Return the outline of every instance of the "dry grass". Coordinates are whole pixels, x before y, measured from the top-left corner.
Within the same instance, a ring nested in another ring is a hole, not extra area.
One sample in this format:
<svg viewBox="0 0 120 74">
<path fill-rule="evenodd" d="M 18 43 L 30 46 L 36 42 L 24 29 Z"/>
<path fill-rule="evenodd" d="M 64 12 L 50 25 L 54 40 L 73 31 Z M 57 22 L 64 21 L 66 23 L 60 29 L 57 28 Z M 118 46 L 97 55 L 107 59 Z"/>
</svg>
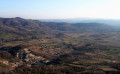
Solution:
<svg viewBox="0 0 120 74">
<path fill-rule="evenodd" d="M 117 69 L 111 68 L 107 66 L 104 66 L 99 69 L 102 69 L 104 71 L 119 71 Z"/>
</svg>

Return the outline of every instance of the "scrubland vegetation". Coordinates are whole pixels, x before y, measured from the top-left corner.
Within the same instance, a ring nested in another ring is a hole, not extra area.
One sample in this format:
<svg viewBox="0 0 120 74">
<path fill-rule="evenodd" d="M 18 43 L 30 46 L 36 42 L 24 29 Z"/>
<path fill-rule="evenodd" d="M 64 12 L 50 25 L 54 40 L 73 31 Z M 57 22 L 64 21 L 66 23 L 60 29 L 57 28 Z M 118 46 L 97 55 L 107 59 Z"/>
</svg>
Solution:
<svg viewBox="0 0 120 74">
<path fill-rule="evenodd" d="M 20 18 L 1 18 L 0 21 L 0 73 L 3 74 L 8 74 L 6 73 L 13 74 L 119 74 L 120 72 L 120 42 L 120 38 L 119 40 L 120 34 L 120 30 L 105 24 L 97 23 L 78 23 L 74 24 L 66 23 L 44 22 L 37 21 L 31 20 L 27 20 Z"/>
</svg>

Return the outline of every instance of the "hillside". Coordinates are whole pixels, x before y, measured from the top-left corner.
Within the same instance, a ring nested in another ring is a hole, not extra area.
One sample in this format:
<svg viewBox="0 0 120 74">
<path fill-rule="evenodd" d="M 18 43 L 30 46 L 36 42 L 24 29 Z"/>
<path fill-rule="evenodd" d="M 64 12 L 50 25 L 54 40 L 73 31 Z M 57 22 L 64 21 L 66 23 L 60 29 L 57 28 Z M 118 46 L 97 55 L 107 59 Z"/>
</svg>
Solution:
<svg viewBox="0 0 120 74">
<path fill-rule="evenodd" d="M 95 74 L 102 73 L 100 74 L 111 73 L 120 73 L 120 67 L 119 69 L 120 63 L 120 59 L 119 61 L 120 53 L 120 41 L 119 37 L 120 37 L 119 29 L 115 27 L 100 23 L 72 23 L 58 22 L 60 23 L 52 22 L 45 22 L 36 20 L 26 19 L 25 19 L 18 17 L 14 18 L 0 18 L 0 73 L 4 74 L 8 73 L 15 74 L 21 74 L 25 73 L 30 74 L 30 73 L 37 74 L 39 73 L 44 74 L 44 73 L 49 74 L 66 74 L 64 73 L 69 74 L 69 73 L 76 74 L 87 73 L 91 74 L 91 73 Z"/>
<path fill-rule="evenodd" d="M 19 17 L 15 17 L 17 18 L 0 18 L 0 39 L 5 40 L 9 39 L 16 40 L 29 39 L 37 37 L 39 35 L 47 35 L 49 34 L 54 35 L 58 32 L 79 32 L 77 33 L 82 32 L 96 32 L 107 31 L 111 30 L 111 26 L 106 25 L 97 23 L 79 23 L 75 24 L 67 23 L 61 23 L 47 22 L 43 22 L 35 20 L 23 19 Z"/>
<path fill-rule="evenodd" d="M 14 36 L 15 37 L 24 37 L 28 36 L 28 37 L 32 35 L 40 35 L 52 33 L 53 34 L 57 32 L 57 31 L 61 32 L 63 31 L 78 32 L 92 32 L 90 31 L 95 32 L 105 31 L 109 31 L 114 28 L 111 28 L 113 27 L 104 24 L 96 23 L 78 23 L 74 24 L 68 23 L 63 23 L 47 22 L 43 22 L 35 20 L 21 19 L 23 18 L 17 17 L 15 18 L 0 18 L 0 28 L 1 32 L 0 30 L 1 35 L 2 35 L 0 38 L 3 38 L 4 34 L 8 34 L 9 32 L 9 34 Z M 9 36 L 8 37 L 9 39 Z"/>
</svg>

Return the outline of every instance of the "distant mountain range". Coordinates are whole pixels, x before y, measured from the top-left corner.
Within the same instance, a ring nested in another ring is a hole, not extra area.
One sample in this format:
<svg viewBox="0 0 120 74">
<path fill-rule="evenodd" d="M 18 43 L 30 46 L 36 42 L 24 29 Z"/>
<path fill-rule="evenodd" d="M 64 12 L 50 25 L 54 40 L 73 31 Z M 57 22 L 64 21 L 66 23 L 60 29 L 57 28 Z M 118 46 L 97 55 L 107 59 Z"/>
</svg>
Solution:
<svg viewBox="0 0 120 74">
<path fill-rule="evenodd" d="M 120 24 L 120 20 L 115 19 L 117 20 L 113 19 L 99 19 L 85 18 L 74 18 L 70 19 L 39 19 L 40 21 L 53 22 L 61 22 L 74 23 L 96 23 L 94 22 L 98 23 L 102 23 L 115 26 L 119 26 Z"/>
<path fill-rule="evenodd" d="M 99 31 L 97 30 L 101 30 L 112 27 L 110 26 L 102 23 L 96 22 L 90 22 L 90 23 L 86 21 L 85 22 L 77 23 L 66 23 L 65 21 L 63 22 L 64 21 L 58 22 L 47 22 L 35 20 L 25 19 L 18 17 L 14 18 L 0 18 L 0 27 L 2 31 L 10 31 L 8 32 L 14 31 L 15 33 L 20 32 L 18 33 L 22 32 L 22 34 L 27 32 L 28 33 L 40 34 L 42 32 L 40 31 L 44 32 L 48 31 L 46 32 L 59 31 L 71 31 L 80 32 L 84 32 L 88 30 L 92 31 L 96 30 Z"/>
<path fill-rule="evenodd" d="M 57 22 L 47 22 L 35 20 L 25 19 L 18 17 L 14 18 L 0 18 L 0 39 L 8 39 L 12 38 L 15 39 L 13 38 L 18 39 L 23 39 L 27 38 L 25 39 L 34 38 L 35 36 L 42 35 L 55 35 L 59 33 L 70 32 L 81 33 L 88 32 L 86 33 L 93 32 L 91 33 L 96 32 L 106 32 L 118 30 L 119 29 L 116 29 L 112 26 L 101 23 L 92 22 L 90 23 L 86 21 L 87 22 L 81 23 L 83 22 L 79 23 L 65 23 L 65 21 Z"/>
</svg>

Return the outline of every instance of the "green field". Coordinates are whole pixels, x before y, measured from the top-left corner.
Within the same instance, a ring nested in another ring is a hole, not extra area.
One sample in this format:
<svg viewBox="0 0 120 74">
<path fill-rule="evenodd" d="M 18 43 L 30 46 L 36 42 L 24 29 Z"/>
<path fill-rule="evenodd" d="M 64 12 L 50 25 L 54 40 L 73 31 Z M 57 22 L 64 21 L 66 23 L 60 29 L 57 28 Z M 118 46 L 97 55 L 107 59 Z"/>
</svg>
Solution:
<svg viewBox="0 0 120 74">
<path fill-rule="evenodd" d="M 0 34 L 0 39 L 10 39 L 14 36 L 8 34 Z"/>
<path fill-rule="evenodd" d="M 115 55 L 120 53 L 120 50 L 116 50 L 110 49 L 112 50 L 104 50 L 105 53 L 111 55 Z"/>
</svg>

